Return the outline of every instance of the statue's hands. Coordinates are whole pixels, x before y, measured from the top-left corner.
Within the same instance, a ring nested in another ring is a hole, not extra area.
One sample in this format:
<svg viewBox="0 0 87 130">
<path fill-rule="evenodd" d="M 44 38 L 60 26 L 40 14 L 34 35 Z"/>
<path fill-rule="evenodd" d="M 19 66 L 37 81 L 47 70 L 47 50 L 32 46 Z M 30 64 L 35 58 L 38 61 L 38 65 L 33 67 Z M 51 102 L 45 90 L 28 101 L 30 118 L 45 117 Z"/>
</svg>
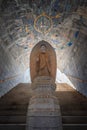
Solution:
<svg viewBox="0 0 87 130">
<path fill-rule="evenodd" d="M 49 73 L 51 73 L 51 69 L 49 67 L 48 69 Z"/>
<path fill-rule="evenodd" d="M 36 58 L 36 62 L 40 61 L 39 60 L 39 58 Z"/>
</svg>

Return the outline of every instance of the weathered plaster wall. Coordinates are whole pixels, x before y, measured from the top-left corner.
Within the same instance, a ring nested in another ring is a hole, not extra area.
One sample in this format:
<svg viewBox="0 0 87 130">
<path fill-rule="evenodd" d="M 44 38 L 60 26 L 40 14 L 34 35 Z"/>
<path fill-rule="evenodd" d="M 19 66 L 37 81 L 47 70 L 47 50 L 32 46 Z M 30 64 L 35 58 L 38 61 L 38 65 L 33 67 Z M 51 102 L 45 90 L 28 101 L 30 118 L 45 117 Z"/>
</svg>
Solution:
<svg viewBox="0 0 87 130">
<path fill-rule="evenodd" d="M 69 61 L 69 68 L 68 66 L 67 71 L 66 74 L 68 71 L 70 76 L 71 74 L 73 78 L 70 77 L 71 82 L 72 82 L 78 91 L 86 96 L 87 96 L 87 35 L 85 35 L 82 33 L 80 33 L 77 41 L 77 45 L 75 47 L 74 45 L 73 51 L 71 55 L 72 55 L 71 59 L 69 59 L 70 63 Z"/>
<path fill-rule="evenodd" d="M 58 66 L 61 71 L 68 77 L 77 90 L 78 91 L 84 95 L 87 96 L 87 35 L 84 35 L 84 34 L 80 32 L 77 39 L 73 45 L 72 44 L 71 50 L 68 48 L 62 52 L 62 53 L 58 58 Z"/>
<path fill-rule="evenodd" d="M 23 81 L 24 81 L 23 74 L 22 72 L 21 74 L 22 69 L 18 66 L 17 62 L 15 62 L 15 61 L 9 52 L 6 52 L 2 46 L 0 44 L 0 98 L 2 96 L 14 87 L 19 83 Z"/>
</svg>

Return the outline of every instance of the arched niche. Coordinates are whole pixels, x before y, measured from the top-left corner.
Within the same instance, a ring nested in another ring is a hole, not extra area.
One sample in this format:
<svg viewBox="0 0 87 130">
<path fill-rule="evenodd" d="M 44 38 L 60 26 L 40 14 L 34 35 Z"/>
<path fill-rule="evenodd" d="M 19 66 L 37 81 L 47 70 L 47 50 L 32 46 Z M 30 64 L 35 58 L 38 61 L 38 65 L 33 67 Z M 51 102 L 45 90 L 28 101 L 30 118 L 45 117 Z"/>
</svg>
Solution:
<svg viewBox="0 0 87 130">
<path fill-rule="evenodd" d="M 50 77 L 53 78 L 54 82 L 55 81 L 56 75 L 56 66 L 57 68 L 56 62 L 57 64 L 56 59 L 56 54 L 53 47 L 47 42 L 45 41 L 41 41 L 35 45 L 32 50 L 30 56 L 30 71 L 31 79 L 32 83 L 33 81 L 36 77 L 38 77 L 36 69 L 36 61 L 38 54 L 39 54 L 41 45 L 45 44 L 44 45 L 46 46 L 46 50 L 48 54 L 50 57 L 50 67 L 51 73 Z M 43 74 L 42 76 L 44 76 Z"/>
</svg>

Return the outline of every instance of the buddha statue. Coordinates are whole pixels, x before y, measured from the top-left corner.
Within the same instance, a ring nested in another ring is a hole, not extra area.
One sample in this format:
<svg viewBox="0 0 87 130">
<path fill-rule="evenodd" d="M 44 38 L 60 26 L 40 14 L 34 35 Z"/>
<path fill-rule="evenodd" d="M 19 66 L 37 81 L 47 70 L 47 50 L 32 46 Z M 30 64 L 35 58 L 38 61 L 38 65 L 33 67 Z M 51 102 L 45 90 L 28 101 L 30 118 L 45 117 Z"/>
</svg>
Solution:
<svg viewBox="0 0 87 130">
<path fill-rule="evenodd" d="M 40 50 L 37 57 L 36 58 L 36 68 L 37 76 L 50 76 L 51 69 L 50 58 L 49 53 L 48 55 L 47 49 L 45 44 L 43 44 L 40 46 Z"/>
</svg>

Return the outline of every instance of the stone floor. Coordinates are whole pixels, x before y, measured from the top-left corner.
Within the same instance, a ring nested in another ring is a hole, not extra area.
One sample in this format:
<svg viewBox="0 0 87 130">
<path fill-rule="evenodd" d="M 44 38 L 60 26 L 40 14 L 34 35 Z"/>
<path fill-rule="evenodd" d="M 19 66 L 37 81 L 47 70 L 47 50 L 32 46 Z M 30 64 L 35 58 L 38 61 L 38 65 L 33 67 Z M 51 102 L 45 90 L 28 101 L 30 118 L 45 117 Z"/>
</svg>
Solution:
<svg viewBox="0 0 87 130">
<path fill-rule="evenodd" d="M 27 110 L 28 102 L 29 104 L 30 94 L 30 90 L 29 92 L 30 89 L 29 84 L 20 84 L 14 88 L 9 92 L 2 97 L 0 99 L 0 115 L 11 115 L 16 114 L 14 115 L 18 114 L 21 115 L 25 115 Z"/>
<path fill-rule="evenodd" d="M 17 114 L 17 112 L 23 115 L 24 114 L 25 116 L 27 109 L 28 103 L 30 98 L 31 92 L 30 85 L 28 84 L 20 84 L 17 86 L 9 92 L 2 97 L 0 99 L 0 115 L 4 115 Z M 79 114 L 79 112 L 83 114 L 87 115 L 87 98 L 81 94 L 79 93 L 68 85 L 66 84 L 58 84 L 57 87 L 56 96 L 58 97 L 61 109 L 62 115 L 71 114 L 71 115 L 74 114 Z"/>
<path fill-rule="evenodd" d="M 17 86 L 8 93 L 4 95 L 4 96 L 0 98 L 0 124 L 16 124 L 20 123 L 23 124 L 21 125 L 26 124 L 26 119 L 27 109 L 29 101 L 29 100 L 31 96 L 32 90 L 31 92 L 30 84 L 20 84 Z M 68 85 L 66 84 L 58 84 L 56 93 L 55 93 L 59 100 L 61 111 L 63 118 L 68 117 L 68 116 L 74 118 L 74 117 L 79 118 L 80 116 L 86 116 L 86 117 L 84 117 L 84 123 L 86 123 L 87 124 L 87 102 L 87 98 L 79 93 Z M 64 119 L 64 121 L 67 121 L 67 119 L 70 123 L 70 118 Z M 6 129 L 1 129 L 2 127 L 1 128 L 0 126 L 0 130 L 4 130 Z M 81 119 L 81 122 L 83 122 L 83 119 Z M 73 129 L 75 130 L 79 130 L 79 128 L 77 129 Z M 86 128 L 83 130 L 86 130 L 87 127 L 86 125 Z M 64 130 L 69 130 L 67 129 L 65 128 Z M 10 130 L 9 127 L 7 130 Z M 74 120 L 73 118 L 73 122 L 74 122 Z M 19 130 L 19 128 L 17 129 Z M 14 128 L 13 130 L 15 130 Z M 70 130 L 72 129 L 68 129 Z"/>
<path fill-rule="evenodd" d="M 78 92 L 74 89 L 69 86 L 70 85 L 64 84 L 59 84 L 57 85 L 57 89 L 56 96 L 58 97 L 61 109 L 62 115 L 65 115 L 63 116 L 68 115 L 74 115 L 72 116 L 77 115 L 87 115 L 87 97 L 84 96 Z"/>
</svg>

